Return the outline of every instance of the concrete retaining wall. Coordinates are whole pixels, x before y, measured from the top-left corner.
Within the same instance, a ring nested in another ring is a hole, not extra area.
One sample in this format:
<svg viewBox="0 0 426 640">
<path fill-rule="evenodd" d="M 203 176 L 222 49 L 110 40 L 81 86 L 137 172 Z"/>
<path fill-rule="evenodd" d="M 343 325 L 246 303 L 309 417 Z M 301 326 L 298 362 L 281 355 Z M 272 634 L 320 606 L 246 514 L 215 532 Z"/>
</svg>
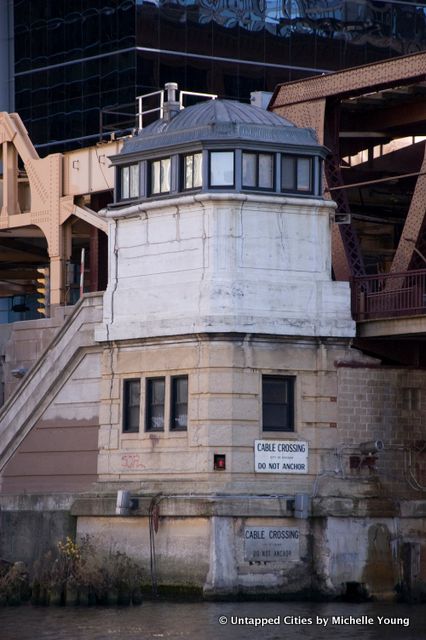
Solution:
<svg viewBox="0 0 426 640">
<path fill-rule="evenodd" d="M 382 600 L 394 599 L 403 594 L 407 597 L 424 597 L 426 593 L 426 531 L 424 517 L 412 517 L 419 509 L 408 509 L 406 518 L 400 516 L 400 507 L 394 507 L 393 514 L 374 517 L 358 517 L 354 511 L 343 517 L 316 515 L 316 503 L 311 517 L 306 520 L 295 519 L 285 499 L 248 497 L 245 503 L 241 498 L 223 497 L 205 499 L 194 497 L 160 498 L 158 533 L 154 535 L 158 582 L 160 586 L 189 587 L 199 589 L 207 597 L 235 597 L 241 595 L 267 595 L 275 597 L 344 597 L 354 592 Z M 102 548 L 124 551 L 144 565 L 149 584 L 151 564 L 148 509 L 149 499 L 139 499 L 139 508 L 125 517 L 113 516 L 114 500 L 104 501 L 98 505 L 96 500 L 75 502 L 72 512 L 77 514 L 77 536 L 90 535 Z M 261 553 L 258 560 L 251 557 L 247 539 L 252 531 L 259 533 L 263 530 L 266 535 L 289 530 L 298 530 L 298 550 L 285 558 L 285 552 L 274 552 L 290 548 L 286 541 L 278 541 L 276 547 L 272 547 L 267 539 L 254 543 Z M 356 509 L 366 512 L 371 508 L 366 501 Z M 408 546 L 410 550 L 410 567 L 407 563 Z"/>
<path fill-rule="evenodd" d="M 355 593 L 386 600 L 401 597 L 417 599 L 426 597 L 426 546 L 425 503 L 394 505 L 394 512 L 382 516 L 360 517 L 353 511 L 344 516 L 316 514 L 317 504 L 313 504 L 313 514 L 306 520 L 294 518 L 287 497 L 226 496 L 222 497 L 164 496 L 156 498 L 159 510 L 158 531 L 154 535 L 156 576 L 160 589 L 199 591 L 207 598 L 264 596 L 290 598 L 340 598 Z M 149 513 L 152 498 L 139 496 L 138 507 L 127 516 L 115 516 L 115 497 L 93 496 L 85 498 L 41 496 L 37 498 L 2 498 L 0 516 L 0 556 L 8 560 L 23 560 L 30 566 L 46 551 L 68 535 L 89 536 L 95 545 L 105 550 L 124 552 L 139 562 L 144 569 L 146 586 L 151 584 L 151 556 Z M 279 540 L 276 535 L 283 531 L 297 531 L 297 541 Z M 369 511 L 367 499 L 357 510 Z M 344 512 L 344 508 L 334 503 L 333 510 Z M 251 540 L 263 531 L 264 540 Z M 261 551 L 259 556 L 252 556 L 253 549 Z"/>
<path fill-rule="evenodd" d="M 0 558 L 11 562 L 22 561 L 31 569 L 35 561 L 40 559 L 47 551 L 56 549 L 57 540 L 62 540 L 69 536 L 74 537 L 76 529 L 76 518 L 72 516 L 70 508 L 74 497 L 70 495 L 47 496 L 37 495 L 23 495 L 19 496 L 0 496 Z"/>
</svg>

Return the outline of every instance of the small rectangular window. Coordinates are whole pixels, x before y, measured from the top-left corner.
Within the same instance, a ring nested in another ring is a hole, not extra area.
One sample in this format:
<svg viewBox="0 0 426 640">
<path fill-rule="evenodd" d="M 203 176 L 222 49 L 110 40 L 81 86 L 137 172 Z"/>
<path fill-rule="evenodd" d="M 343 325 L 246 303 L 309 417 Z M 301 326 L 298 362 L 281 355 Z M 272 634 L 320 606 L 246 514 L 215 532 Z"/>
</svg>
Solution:
<svg viewBox="0 0 426 640">
<path fill-rule="evenodd" d="M 151 162 L 151 187 L 150 194 L 152 195 L 166 193 L 170 193 L 170 173 L 171 163 L 170 158 L 163 158 L 163 159 Z"/>
<path fill-rule="evenodd" d="M 171 409 L 170 428 L 173 430 L 186 430 L 188 422 L 188 376 L 180 376 L 171 378 Z"/>
<path fill-rule="evenodd" d="M 196 154 L 192 154 L 184 157 L 183 172 L 183 187 L 185 190 L 198 188 L 202 186 L 202 153 L 198 153 Z"/>
<path fill-rule="evenodd" d="M 123 387 L 123 432 L 138 432 L 140 424 L 140 379 L 130 379 L 124 380 Z"/>
<path fill-rule="evenodd" d="M 217 152 L 210 152 L 210 174 L 209 183 L 211 187 L 217 187 L 234 186 L 234 151 L 219 151 Z"/>
<path fill-rule="evenodd" d="M 263 431 L 294 431 L 294 377 L 284 376 L 272 376 L 264 375 L 262 379 L 262 425 Z"/>
<path fill-rule="evenodd" d="M 281 191 L 287 191 L 312 193 L 313 189 L 313 183 L 312 158 L 294 156 L 282 155 L 281 166 Z"/>
<path fill-rule="evenodd" d="M 121 172 L 121 186 L 120 184 L 121 192 L 121 199 L 138 198 L 140 193 L 139 188 L 139 164 L 134 164 L 128 166 L 122 167 Z"/>
<path fill-rule="evenodd" d="M 242 157 L 242 186 L 246 188 L 252 188 L 273 190 L 274 186 L 274 159 L 273 154 L 265 153 L 243 152 Z"/>
<path fill-rule="evenodd" d="M 164 416 L 165 394 L 165 378 L 153 378 L 146 380 L 146 431 L 164 431 Z"/>
</svg>

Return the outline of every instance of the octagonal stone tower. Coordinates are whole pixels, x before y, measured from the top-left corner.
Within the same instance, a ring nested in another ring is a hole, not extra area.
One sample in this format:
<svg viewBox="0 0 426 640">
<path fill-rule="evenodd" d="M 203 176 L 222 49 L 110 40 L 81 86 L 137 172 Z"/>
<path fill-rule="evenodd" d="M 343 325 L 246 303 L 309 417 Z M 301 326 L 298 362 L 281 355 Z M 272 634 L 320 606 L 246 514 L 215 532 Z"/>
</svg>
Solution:
<svg viewBox="0 0 426 640">
<path fill-rule="evenodd" d="M 142 480 L 162 490 L 169 482 L 191 488 L 248 487 L 253 491 L 294 486 L 294 475 L 255 473 L 254 444 L 256 439 L 284 437 L 309 442 L 309 469 L 298 477 L 297 486 L 302 490 L 310 486 L 318 465 L 320 450 L 334 439 L 329 427 L 338 422 L 329 400 L 337 395 L 334 362 L 354 334 L 348 283 L 331 281 L 330 228 L 335 205 L 321 196 L 321 166 L 326 150 L 319 145 L 312 130 L 299 128 L 282 118 L 251 105 L 211 99 L 180 111 L 174 98 L 165 104 L 164 117 L 127 139 L 120 154 L 112 158 L 117 172 L 115 201 L 103 214 L 110 220 L 109 282 L 104 301 L 104 319 L 96 339 L 106 342 L 103 424 L 100 433 L 99 475 L 103 481 Z"/>
</svg>

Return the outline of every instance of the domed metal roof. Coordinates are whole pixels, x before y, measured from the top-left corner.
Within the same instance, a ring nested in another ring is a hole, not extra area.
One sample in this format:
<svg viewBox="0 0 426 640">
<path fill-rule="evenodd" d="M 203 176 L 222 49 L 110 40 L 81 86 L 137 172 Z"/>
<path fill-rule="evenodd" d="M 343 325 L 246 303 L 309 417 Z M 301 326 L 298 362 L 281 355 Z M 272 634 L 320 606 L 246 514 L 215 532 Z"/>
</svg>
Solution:
<svg viewBox="0 0 426 640">
<path fill-rule="evenodd" d="M 209 125 L 222 123 L 268 125 L 269 126 L 294 126 L 291 122 L 273 113 L 252 105 L 228 100 L 209 100 L 189 107 L 184 109 L 174 118 L 170 122 L 167 127 L 167 131 L 173 131 L 184 130 L 196 126 Z"/>
<path fill-rule="evenodd" d="M 121 153 L 112 159 L 114 163 L 123 163 L 127 160 L 122 156 L 141 154 L 144 158 L 152 152 L 156 155 L 163 150 L 168 153 L 173 152 L 173 147 L 183 147 L 194 148 L 214 143 L 237 144 L 241 141 L 244 145 L 253 144 L 269 145 L 272 149 L 275 145 L 286 146 L 309 147 L 311 151 L 319 149 L 315 133 L 312 129 L 299 128 L 289 121 L 276 114 L 252 105 L 226 100 L 209 100 L 183 109 L 170 120 L 166 118 L 156 121 L 125 141 Z"/>
</svg>

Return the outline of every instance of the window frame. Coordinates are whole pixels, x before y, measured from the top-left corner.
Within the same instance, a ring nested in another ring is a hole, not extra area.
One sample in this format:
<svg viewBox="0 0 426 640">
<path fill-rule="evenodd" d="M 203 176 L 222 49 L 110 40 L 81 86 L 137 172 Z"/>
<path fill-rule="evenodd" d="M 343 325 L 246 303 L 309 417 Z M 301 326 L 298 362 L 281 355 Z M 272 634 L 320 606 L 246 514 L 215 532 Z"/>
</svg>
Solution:
<svg viewBox="0 0 426 640">
<path fill-rule="evenodd" d="M 174 432 L 181 431 L 188 431 L 188 411 L 189 389 L 189 379 L 188 375 L 176 375 L 170 377 L 170 403 L 169 426 L 169 430 Z M 177 403 L 177 393 L 175 389 L 175 383 L 176 383 L 182 380 L 186 380 L 187 387 L 186 392 L 186 403 Z M 175 424 L 177 417 L 177 408 L 179 404 L 186 404 L 186 420 L 185 425 L 182 426 Z"/>
<path fill-rule="evenodd" d="M 317 177 L 316 194 L 320 196 L 324 196 L 323 187 L 323 161 L 321 158 L 317 157 L 315 163 L 315 168 L 317 175 Z"/>
<path fill-rule="evenodd" d="M 276 167 L 275 169 L 276 161 L 276 153 L 269 151 L 262 151 L 256 150 L 242 149 L 241 154 L 241 188 L 245 190 L 254 190 L 259 191 L 272 192 L 276 191 Z M 263 187 L 259 185 L 260 168 L 260 164 L 259 159 L 261 155 L 268 156 L 272 158 L 272 187 Z M 250 155 L 254 155 L 256 158 L 256 185 L 254 186 L 244 185 L 244 154 Z"/>
<path fill-rule="evenodd" d="M 149 160 L 148 185 L 148 193 L 150 197 L 157 196 L 161 196 L 170 194 L 172 190 L 172 156 L 165 156 L 163 157 Z M 169 189 L 162 191 L 161 188 L 161 180 L 162 164 L 165 160 L 169 160 Z M 160 191 L 153 191 L 153 168 L 155 163 L 160 163 Z"/>
<path fill-rule="evenodd" d="M 208 152 L 208 185 L 209 189 L 235 189 L 236 183 L 236 149 L 210 149 Z M 233 184 L 223 184 L 213 185 L 211 180 L 212 176 L 211 172 L 212 166 L 212 154 L 216 154 L 219 153 L 231 153 L 233 157 Z"/>
<path fill-rule="evenodd" d="M 295 396 L 296 376 L 276 374 L 262 374 L 261 378 L 262 398 L 262 432 L 287 433 L 295 433 Z M 286 416 L 281 426 L 277 426 L 265 425 L 265 410 L 266 406 L 265 397 L 265 383 L 268 381 L 281 381 L 285 386 L 288 399 L 287 403 L 274 403 L 268 402 L 268 405 L 275 404 L 284 407 L 283 417 Z"/>
<path fill-rule="evenodd" d="M 294 193 L 308 195 L 313 195 L 315 191 L 314 162 L 314 156 L 290 153 L 280 153 L 280 189 L 281 193 Z M 298 170 L 299 160 L 309 160 L 309 189 L 298 189 L 298 178 L 299 172 Z M 289 188 L 283 187 L 283 162 L 284 158 L 290 158 L 294 160 L 293 177 L 293 187 Z"/>
<path fill-rule="evenodd" d="M 119 174 L 120 180 L 119 179 L 120 200 L 135 200 L 141 196 L 141 184 L 140 167 L 140 163 L 136 162 L 120 166 L 119 170 Z M 128 195 L 123 195 L 123 178 L 125 170 L 128 170 L 129 174 L 128 191 Z M 131 167 L 136 167 L 136 177 L 137 195 L 131 195 L 133 182 L 132 179 L 132 174 Z"/>
<path fill-rule="evenodd" d="M 202 151 L 195 151 L 197 152 L 187 153 L 182 155 L 181 160 L 180 166 L 181 172 L 181 191 L 193 191 L 201 189 L 203 185 L 203 160 L 204 160 Z M 201 184 L 194 186 L 194 158 L 199 155 L 201 158 Z M 192 158 L 192 187 L 185 187 L 186 181 L 186 162 L 187 158 Z"/>
<path fill-rule="evenodd" d="M 125 378 L 123 381 L 122 391 L 123 395 L 122 416 L 122 434 L 136 433 L 140 433 L 141 414 L 141 378 Z M 131 393 L 130 388 L 133 383 L 138 383 L 139 389 L 138 398 L 139 396 L 139 401 L 137 405 L 130 405 L 130 399 Z M 130 414 L 131 408 L 138 406 L 138 410 L 137 417 L 138 415 L 137 426 L 131 425 Z"/>
<path fill-rule="evenodd" d="M 144 418 L 145 426 L 145 432 L 152 433 L 160 433 L 165 432 L 166 418 L 165 412 L 166 408 L 166 376 L 155 376 L 153 377 L 145 377 L 145 414 Z M 163 420 L 163 425 L 161 428 L 157 427 L 153 427 L 150 423 L 152 420 L 152 408 L 153 404 L 151 401 L 150 385 L 155 382 L 159 382 L 162 381 L 164 386 L 163 395 L 164 395 L 162 404 L 163 412 L 162 416 Z"/>
</svg>

